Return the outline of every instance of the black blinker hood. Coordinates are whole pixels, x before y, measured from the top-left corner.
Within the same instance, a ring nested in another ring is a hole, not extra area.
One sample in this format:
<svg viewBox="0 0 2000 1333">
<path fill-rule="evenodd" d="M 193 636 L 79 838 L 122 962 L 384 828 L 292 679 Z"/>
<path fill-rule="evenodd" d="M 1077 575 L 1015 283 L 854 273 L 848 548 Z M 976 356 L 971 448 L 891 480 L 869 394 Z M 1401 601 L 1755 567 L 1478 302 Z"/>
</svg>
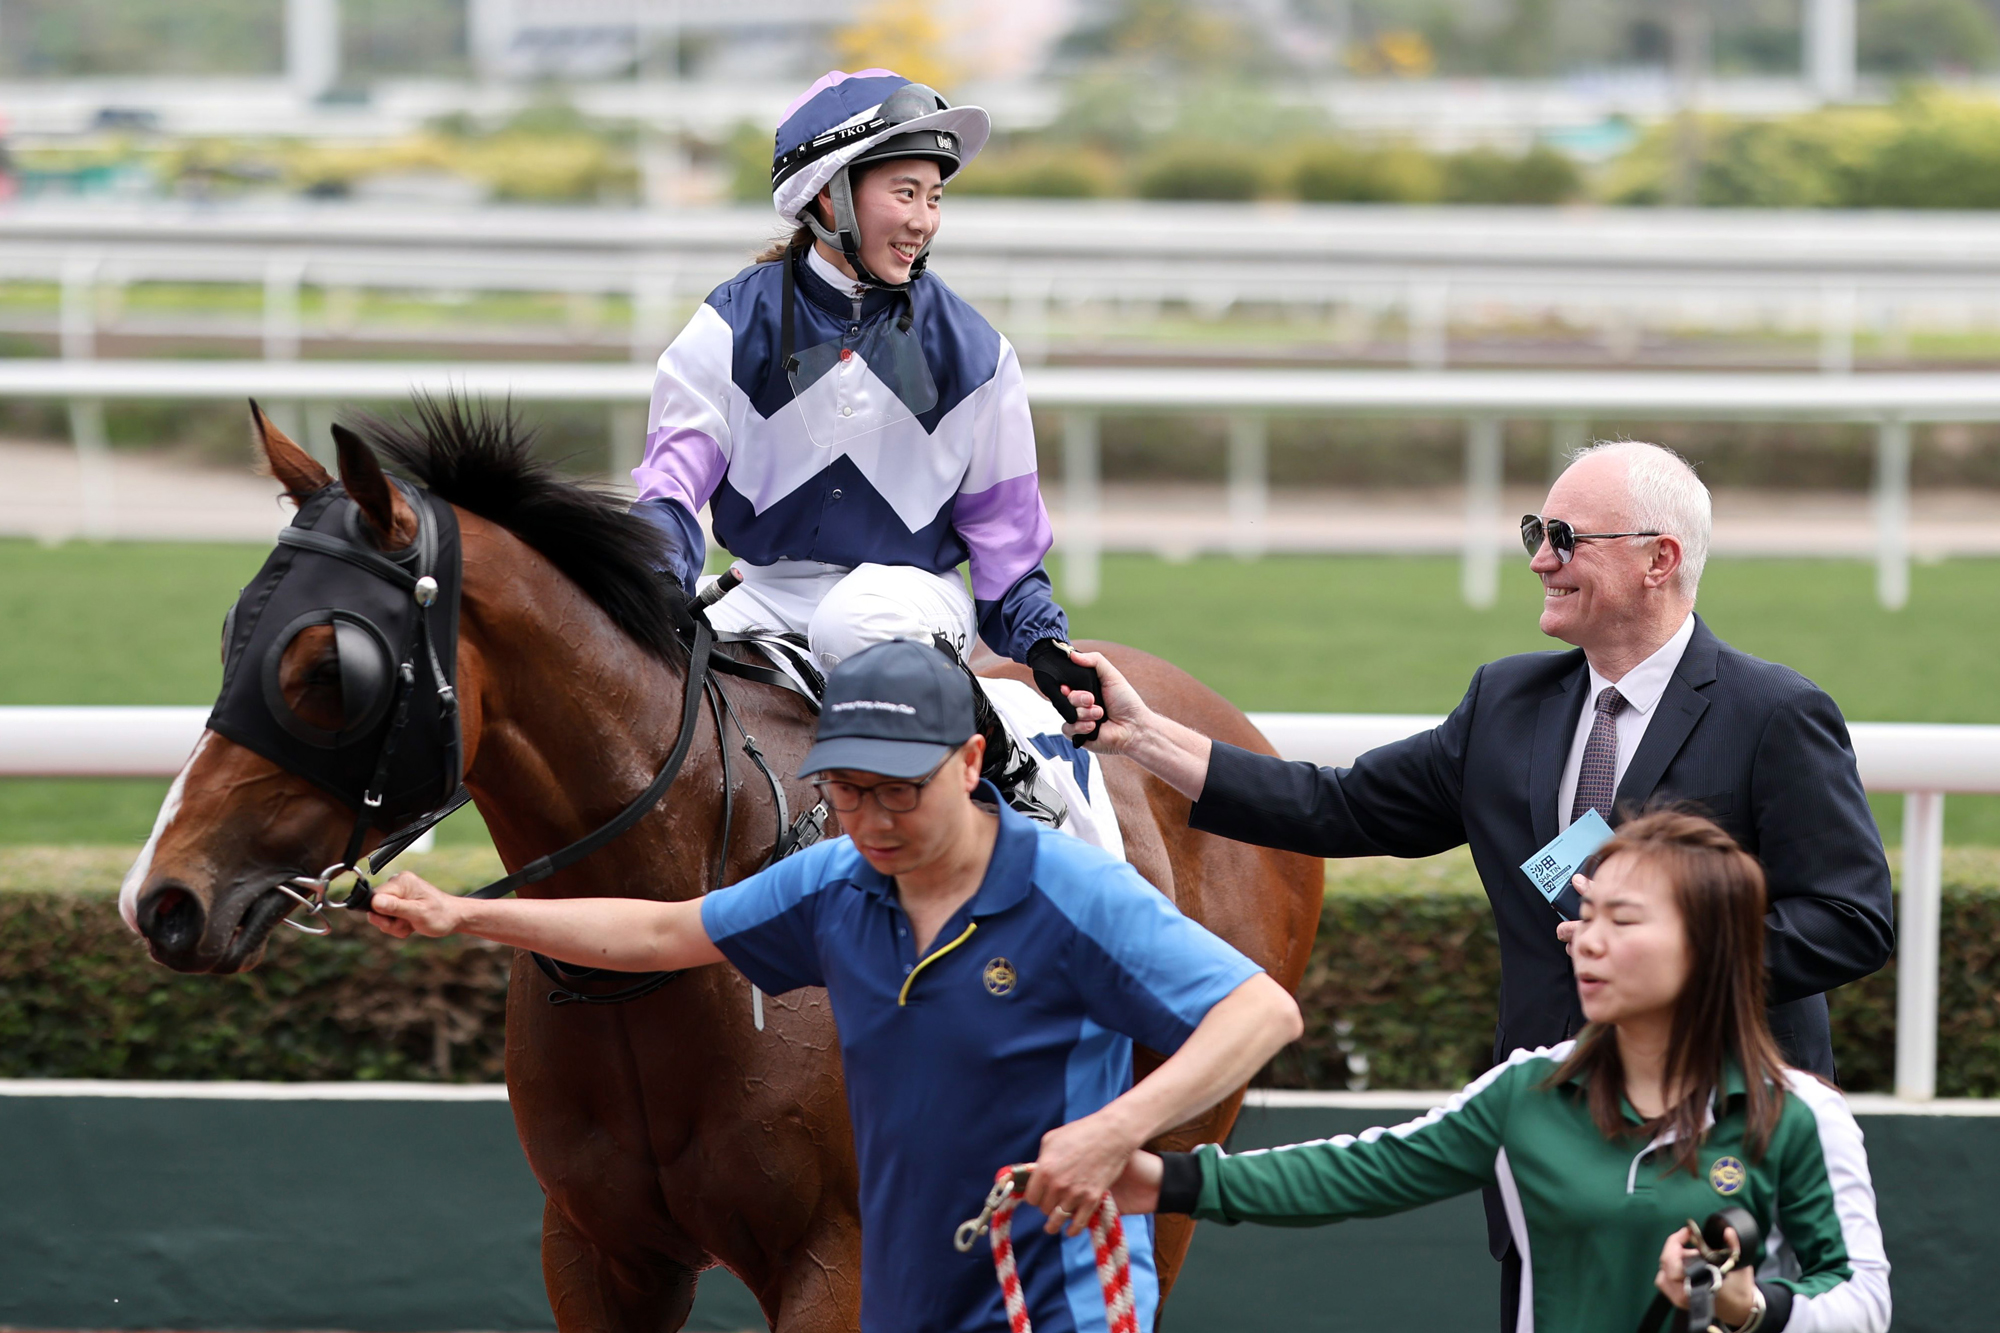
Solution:
<svg viewBox="0 0 2000 1333">
<path fill-rule="evenodd" d="M 367 520 L 339 482 L 309 496 L 255 577 L 244 589 L 225 623 L 224 678 L 207 727 L 320 787 L 357 812 L 358 828 L 395 829 L 445 805 L 459 788 L 462 753 L 454 691 L 461 577 L 460 533 L 452 506 L 420 489 L 395 480 L 419 519 L 419 538 L 402 551 L 380 552 L 369 542 Z M 334 625 L 343 701 L 342 730 L 322 730 L 291 713 L 278 686 L 278 663 L 296 633 L 320 623 Z M 418 601 L 417 579 L 435 578 L 437 593 L 428 608 Z M 371 783 L 381 781 L 380 806 L 365 805 Z"/>
</svg>

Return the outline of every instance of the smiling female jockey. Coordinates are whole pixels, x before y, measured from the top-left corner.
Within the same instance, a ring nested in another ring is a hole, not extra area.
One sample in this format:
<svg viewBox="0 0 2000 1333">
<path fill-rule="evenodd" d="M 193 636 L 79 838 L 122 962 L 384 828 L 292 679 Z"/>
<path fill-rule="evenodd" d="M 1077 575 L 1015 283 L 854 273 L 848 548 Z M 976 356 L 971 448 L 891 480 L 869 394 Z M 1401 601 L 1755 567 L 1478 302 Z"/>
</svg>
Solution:
<svg viewBox="0 0 2000 1333">
<path fill-rule="evenodd" d="M 1038 487 L 1032 420 L 1014 348 L 924 266 L 939 225 L 943 184 L 979 152 L 991 128 L 985 109 L 949 106 L 935 91 L 882 69 L 824 75 L 785 111 L 776 134 L 772 175 L 774 206 L 795 232 L 711 294 L 658 362 L 643 462 L 634 472 L 641 512 L 669 535 L 671 571 L 692 591 L 707 554 L 696 514 L 708 503 L 716 540 L 736 556 L 745 582 L 710 611 L 717 630 L 769 629 L 803 635 L 825 668 L 871 644 L 895 638 L 942 639 L 964 658 L 976 633 L 998 654 L 1027 664 L 1067 722 L 1075 719 L 1060 686 L 1097 691 L 1095 671 L 1070 661 L 1067 622 L 1041 563 L 1053 539 Z M 1026 771 L 983 708 L 992 776 L 1012 800 Z M 971 596 L 957 570 L 970 563 Z"/>
</svg>

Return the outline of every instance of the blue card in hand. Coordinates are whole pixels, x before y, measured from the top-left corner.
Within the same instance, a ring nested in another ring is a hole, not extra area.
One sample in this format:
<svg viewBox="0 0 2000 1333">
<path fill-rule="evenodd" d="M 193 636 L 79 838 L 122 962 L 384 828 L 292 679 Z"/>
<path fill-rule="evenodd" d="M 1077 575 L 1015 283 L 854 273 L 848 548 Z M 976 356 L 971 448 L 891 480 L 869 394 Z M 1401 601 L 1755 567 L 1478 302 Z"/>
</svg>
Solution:
<svg viewBox="0 0 2000 1333">
<path fill-rule="evenodd" d="M 1564 919 L 1575 920 L 1580 915 L 1581 901 L 1571 882 L 1580 867 L 1614 835 L 1612 829 L 1598 812 L 1592 808 L 1521 865 L 1521 870 Z"/>
</svg>

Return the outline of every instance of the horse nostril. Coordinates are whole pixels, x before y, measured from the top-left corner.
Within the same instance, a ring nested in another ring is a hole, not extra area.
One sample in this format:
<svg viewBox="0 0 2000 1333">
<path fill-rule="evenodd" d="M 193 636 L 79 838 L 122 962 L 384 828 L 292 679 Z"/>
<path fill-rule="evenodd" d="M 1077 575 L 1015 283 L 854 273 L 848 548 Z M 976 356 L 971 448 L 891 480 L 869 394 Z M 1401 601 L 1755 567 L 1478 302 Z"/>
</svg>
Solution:
<svg viewBox="0 0 2000 1333">
<path fill-rule="evenodd" d="M 154 890 L 141 905 L 138 918 L 141 932 L 163 956 L 183 954 L 194 948 L 201 936 L 204 914 L 200 901 L 186 887 L 169 882 Z"/>
</svg>

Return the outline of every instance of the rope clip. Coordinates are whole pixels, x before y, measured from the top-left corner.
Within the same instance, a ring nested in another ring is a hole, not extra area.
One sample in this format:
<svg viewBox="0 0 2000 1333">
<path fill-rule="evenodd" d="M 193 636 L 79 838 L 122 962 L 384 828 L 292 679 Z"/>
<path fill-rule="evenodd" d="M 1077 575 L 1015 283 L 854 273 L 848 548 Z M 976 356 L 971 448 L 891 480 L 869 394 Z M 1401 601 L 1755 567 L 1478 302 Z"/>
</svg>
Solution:
<svg viewBox="0 0 2000 1333">
<path fill-rule="evenodd" d="M 981 1212 L 958 1227 L 954 1237 L 954 1247 L 961 1253 L 969 1252 L 979 1237 L 987 1232 L 992 1215 L 1013 1195 L 1023 1193 L 1032 1172 L 1028 1166 L 1019 1166 L 997 1180 L 989 1192 Z"/>
</svg>

